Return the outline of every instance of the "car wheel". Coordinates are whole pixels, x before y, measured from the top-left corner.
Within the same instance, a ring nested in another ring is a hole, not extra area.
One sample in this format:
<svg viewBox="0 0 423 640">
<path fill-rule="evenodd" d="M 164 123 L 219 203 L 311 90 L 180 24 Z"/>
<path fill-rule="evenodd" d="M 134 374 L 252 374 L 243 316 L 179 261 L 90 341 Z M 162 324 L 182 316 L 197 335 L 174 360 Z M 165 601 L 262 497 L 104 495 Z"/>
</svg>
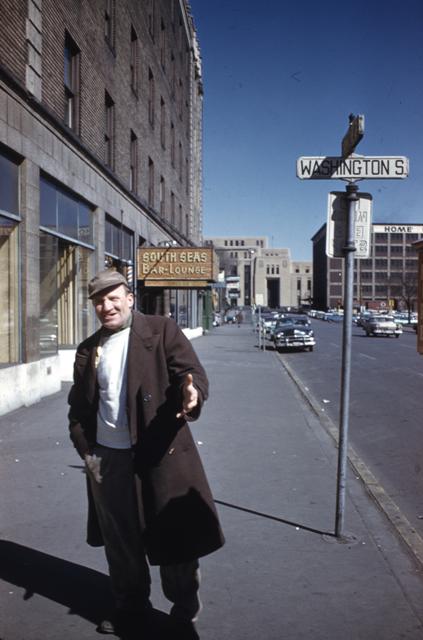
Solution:
<svg viewBox="0 0 423 640">
<path fill-rule="evenodd" d="M 398 338 L 399 338 L 399 334 L 396 334 L 395 337 Z"/>
<path fill-rule="evenodd" d="M 313 346 L 309 346 L 309 351 L 312 352 L 314 348 Z"/>
</svg>

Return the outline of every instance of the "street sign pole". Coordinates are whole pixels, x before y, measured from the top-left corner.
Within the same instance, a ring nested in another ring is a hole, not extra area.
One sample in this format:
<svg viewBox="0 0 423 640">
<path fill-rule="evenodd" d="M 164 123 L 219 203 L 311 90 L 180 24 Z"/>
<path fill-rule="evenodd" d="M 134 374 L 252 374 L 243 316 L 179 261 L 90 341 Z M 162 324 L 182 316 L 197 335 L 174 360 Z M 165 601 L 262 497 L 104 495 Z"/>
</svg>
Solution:
<svg viewBox="0 0 423 640">
<path fill-rule="evenodd" d="M 356 205 L 359 200 L 356 180 L 369 179 L 402 179 L 407 177 L 409 172 L 409 159 L 402 156 L 374 157 L 356 156 L 353 151 L 364 136 L 364 115 L 349 115 L 349 127 L 341 143 L 342 157 L 325 156 L 311 157 L 300 157 L 297 161 L 297 178 L 302 179 L 341 179 L 347 181 L 346 193 L 347 207 L 342 204 L 340 212 L 333 211 L 334 219 L 339 212 L 347 218 L 346 225 L 341 228 L 341 233 L 345 228 L 345 244 L 343 248 L 345 284 L 341 381 L 340 416 L 335 533 L 337 538 L 345 537 L 344 530 L 349 414 L 350 392 L 352 322 L 355 243 L 356 236 L 355 231 Z M 368 249 L 368 241 L 365 235 L 365 219 L 370 216 L 370 210 L 364 206 L 357 212 L 357 223 L 359 235 L 358 241 L 359 257 L 361 252 Z M 338 238 L 334 230 L 331 249 L 336 255 Z M 327 255 L 333 255 L 327 251 Z"/>
<path fill-rule="evenodd" d="M 354 267 L 355 237 L 355 209 L 358 198 L 358 186 L 354 183 L 349 183 L 346 188 L 348 204 L 347 215 L 347 232 L 344 250 L 344 261 L 345 270 L 343 336 L 341 381 L 340 418 L 338 457 L 337 488 L 335 534 L 338 538 L 343 537 L 344 531 L 346 485 L 348 442 L 350 391 L 352 320 Z"/>
</svg>

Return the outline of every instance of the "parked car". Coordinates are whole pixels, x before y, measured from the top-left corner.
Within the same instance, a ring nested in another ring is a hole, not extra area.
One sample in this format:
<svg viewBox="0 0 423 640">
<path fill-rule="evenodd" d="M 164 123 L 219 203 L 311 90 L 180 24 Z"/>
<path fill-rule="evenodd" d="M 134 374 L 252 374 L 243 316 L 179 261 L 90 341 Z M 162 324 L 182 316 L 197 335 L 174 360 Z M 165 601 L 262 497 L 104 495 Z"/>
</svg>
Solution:
<svg viewBox="0 0 423 640">
<path fill-rule="evenodd" d="M 300 348 L 306 350 L 312 351 L 316 343 L 313 331 L 307 317 L 305 316 L 291 316 L 280 319 L 277 323 L 273 331 L 272 338 L 275 348 L 279 351 L 283 349 L 293 349 Z"/>
<path fill-rule="evenodd" d="M 228 324 L 232 324 L 236 322 L 236 316 L 238 312 L 238 310 L 236 309 L 231 309 L 227 311 L 224 317 L 224 322 Z"/>
<path fill-rule="evenodd" d="M 403 326 L 409 326 L 417 324 L 417 314 L 415 313 L 401 312 L 399 313 L 395 313 L 394 316 L 395 321 Z"/>
<path fill-rule="evenodd" d="M 394 336 L 398 338 L 403 332 L 401 325 L 396 322 L 393 316 L 389 315 L 373 315 L 363 320 L 361 325 L 367 336 L 376 336 L 380 335 L 385 336 Z"/>
</svg>

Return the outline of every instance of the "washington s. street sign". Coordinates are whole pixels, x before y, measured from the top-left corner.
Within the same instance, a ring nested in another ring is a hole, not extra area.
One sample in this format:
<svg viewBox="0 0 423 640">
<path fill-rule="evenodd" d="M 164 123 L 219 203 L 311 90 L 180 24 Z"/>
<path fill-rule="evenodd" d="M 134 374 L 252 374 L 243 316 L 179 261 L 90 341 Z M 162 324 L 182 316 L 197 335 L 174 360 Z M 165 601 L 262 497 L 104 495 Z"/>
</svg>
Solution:
<svg viewBox="0 0 423 640">
<path fill-rule="evenodd" d="M 385 157 L 373 156 L 351 156 L 347 158 L 327 156 L 322 156 L 318 157 L 300 157 L 297 161 L 297 177 L 301 179 L 342 179 L 351 181 L 365 179 L 403 179 L 407 177 L 409 172 L 409 163 L 408 158 L 401 156 L 389 156 Z"/>
</svg>

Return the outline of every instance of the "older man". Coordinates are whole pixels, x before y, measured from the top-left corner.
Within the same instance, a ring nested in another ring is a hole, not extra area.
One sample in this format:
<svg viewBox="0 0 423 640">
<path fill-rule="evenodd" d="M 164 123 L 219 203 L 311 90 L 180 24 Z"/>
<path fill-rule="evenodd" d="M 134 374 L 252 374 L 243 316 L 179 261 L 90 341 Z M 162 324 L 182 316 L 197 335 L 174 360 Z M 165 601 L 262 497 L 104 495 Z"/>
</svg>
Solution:
<svg viewBox="0 0 423 640">
<path fill-rule="evenodd" d="M 125 636 L 131 630 L 141 630 L 151 608 L 149 563 L 159 565 L 163 592 L 172 603 L 170 614 L 191 624 L 200 611 L 198 558 L 220 548 L 224 541 L 210 489 L 187 421 L 197 419 L 208 392 L 207 377 L 190 343 L 172 319 L 133 312 L 134 298 L 123 275 L 113 270 L 105 270 L 89 282 L 89 294 L 101 325 L 99 330 L 78 346 L 74 368 L 74 382 L 69 395 L 70 436 L 86 465 L 89 506 L 87 543 L 97 546 L 104 544 L 116 609 L 109 619 L 102 622 L 99 631 Z"/>
</svg>

